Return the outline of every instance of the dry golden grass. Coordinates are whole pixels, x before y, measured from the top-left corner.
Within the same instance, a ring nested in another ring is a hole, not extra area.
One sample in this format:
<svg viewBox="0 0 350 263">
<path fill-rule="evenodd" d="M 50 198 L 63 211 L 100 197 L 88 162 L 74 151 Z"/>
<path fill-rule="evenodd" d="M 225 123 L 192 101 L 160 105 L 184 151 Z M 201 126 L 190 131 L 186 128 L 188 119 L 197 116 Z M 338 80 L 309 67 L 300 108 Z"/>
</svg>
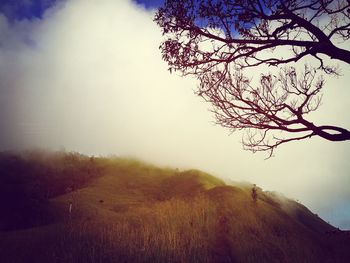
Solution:
<svg viewBox="0 0 350 263">
<path fill-rule="evenodd" d="M 173 199 L 161 202 L 151 206 L 139 208 L 129 212 L 113 222 L 95 221 L 80 221 L 68 222 L 64 229 L 64 237 L 56 248 L 55 254 L 60 254 L 64 262 L 212 262 L 210 258 L 211 242 L 213 238 L 215 223 L 214 211 L 210 209 L 210 200 L 202 195 L 188 200 L 182 199 Z M 72 246 L 67 246 L 68 242 Z"/>
<path fill-rule="evenodd" d="M 0 233 L 0 262 L 49 262 L 80 263 L 99 262 L 103 263 L 116 262 L 165 262 L 188 263 L 248 262 L 347 262 L 346 241 L 350 244 L 349 239 L 343 238 L 342 252 L 337 251 L 337 237 L 330 242 L 322 232 L 334 229 L 301 205 L 289 200 L 285 200 L 259 190 L 257 203 L 251 198 L 251 185 L 227 186 L 219 179 L 197 170 L 181 171 L 170 169 L 163 169 L 134 160 L 117 158 L 111 159 L 101 158 L 93 161 L 93 165 L 103 172 L 103 175 L 93 176 L 77 189 L 49 200 L 50 214 L 55 220 L 39 227 Z M 91 165 L 90 159 L 81 156 L 75 157 L 68 154 L 69 160 L 64 156 L 50 161 L 51 171 L 60 171 L 59 163 L 64 163 L 63 178 L 67 178 L 67 171 L 78 171 L 84 175 L 89 175 L 83 164 Z M 73 213 L 68 213 L 68 203 L 73 200 Z M 68 184 L 60 178 L 58 182 L 64 185 Z M 55 173 L 55 178 L 59 178 L 59 174 Z M 75 164 L 81 168 L 76 169 Z"/>
</svg>

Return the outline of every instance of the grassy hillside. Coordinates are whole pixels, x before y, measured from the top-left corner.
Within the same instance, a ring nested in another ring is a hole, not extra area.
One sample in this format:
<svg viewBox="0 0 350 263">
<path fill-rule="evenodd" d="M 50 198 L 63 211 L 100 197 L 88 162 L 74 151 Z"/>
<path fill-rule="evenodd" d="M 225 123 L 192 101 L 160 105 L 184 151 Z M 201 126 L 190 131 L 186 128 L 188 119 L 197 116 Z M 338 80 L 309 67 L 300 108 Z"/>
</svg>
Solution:
<svg viewBox="0 0 350 263">
<path fill-rule="evenodd" d="M 252 198 L 252 185 L 244 184 L 227 185 L 219 179 L 197 170 L 182 171 L 157 167 L 134 160 L 119 158 L 93 158 L 71 153 L 33 153 L 19 154 L 5 153 L 0 156 L 0 188 L 6 213 L 1 214 L 0 251 L 0 262 L 348 262 L 350 242 L 349 235 L 332 227 L 302 205 L 275 193 L 265 192 L 257 188 L 257 201 Z"/>
</svg>

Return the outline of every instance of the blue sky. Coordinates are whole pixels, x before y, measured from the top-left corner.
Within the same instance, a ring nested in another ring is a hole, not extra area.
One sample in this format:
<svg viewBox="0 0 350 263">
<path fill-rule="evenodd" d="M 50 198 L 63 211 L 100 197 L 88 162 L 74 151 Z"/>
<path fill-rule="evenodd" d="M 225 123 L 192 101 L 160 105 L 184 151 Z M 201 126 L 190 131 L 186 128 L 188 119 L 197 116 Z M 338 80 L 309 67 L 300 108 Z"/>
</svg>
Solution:
<svg viewBox="0 0 350 263">
<path fill-rule="evenodd" d="M 26 0 L 1 0 L 0 5 L 0 12 L 4 14 L 10 21 L 26 19 L 41 18 L 46 9 L 52 6 L 58 0 L 34 0 L 30 1 Z"/>
<path fill-rule="evenodd" d="M 160 6 L 164 3 L 164 0 L 135 0 L 137 3 L 142 4 L 147 8 L 156 8 Z"/>
<path fill-rule="evenodd" d="M 45 11 L 57 2 L 63 0 L 4 0 L 0 0 L 0 13 L 4 14 L 10 21 L 27 19 L 31 20 L 35 18 L 41 19 Z M 156 8 L 160 6 L 164 3 L 164 0 L 132 0 L 135 2 L 146 7 L 147 9 L 151 9 Z"/>
</svg>

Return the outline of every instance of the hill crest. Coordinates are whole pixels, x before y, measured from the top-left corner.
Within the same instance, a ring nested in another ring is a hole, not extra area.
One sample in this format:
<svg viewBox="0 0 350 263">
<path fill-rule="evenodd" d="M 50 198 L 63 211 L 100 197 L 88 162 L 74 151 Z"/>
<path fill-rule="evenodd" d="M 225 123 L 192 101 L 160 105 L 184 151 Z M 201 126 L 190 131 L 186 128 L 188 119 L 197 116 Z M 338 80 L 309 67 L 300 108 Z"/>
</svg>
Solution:
<svg viewBox="0 0 350 263">
<path fill-rule="evenodd" d="M 17 182 L 25 186 L 27 196 L 34 193 L 34 189 L 47 190 L 46 182 L 57 183 L 57 188 L 53 188 L 51 195 L 35 195 L 26 204 L 40 204 L 37 210 L 23 210 L 28 225 L 12 225 L 11 232 L 4 232 L 4 238 L 0 242 L 0 253 L 13 262 L 22 262 L 27 255 L 34 257 L 40 253 L 39 241 L 45 240 L 47 252 L 43 254 L 41 262 L 52 262 L 52 253 L 64 253 L 66 262 L 113 262 L 117 261 L 132 262 L 301 262 L 345 262 L 348 255 L 346 247 L 350 242 L 347 234 L 326 223 L 301 204 L 275 193 L 263 191 L 256 187 L 257 199 L 252 198 L 253 185 L 234 183 L 230 185 L 215 177 L 198 170 L 189 170 L 181 171 L 177 169 L 161 168 L 135 160 L 119 158 L 94 158 L 76 154 L 57 154 L 52 157 L 31 158 L 18 156 L 0 156 L 0 170 L 13 173 L 3 177 L 2 187 L 10 185 L 13 176 L 18 172 Z M 38 185 L 29 180 L 35 178 L 48 180 Z M 41 214 L 43 218 L 32 217 L 32 211 Z M 15 251 L 19 248 L 26 252 L 16 255 Z M 66 244 L 59 242 L 62 240 L 71 240 Z M 90 249 L 94 249 L 94 255 L 89 254 Z M 20 207 L 22 199 L 16 204 Z"/>
</svg>

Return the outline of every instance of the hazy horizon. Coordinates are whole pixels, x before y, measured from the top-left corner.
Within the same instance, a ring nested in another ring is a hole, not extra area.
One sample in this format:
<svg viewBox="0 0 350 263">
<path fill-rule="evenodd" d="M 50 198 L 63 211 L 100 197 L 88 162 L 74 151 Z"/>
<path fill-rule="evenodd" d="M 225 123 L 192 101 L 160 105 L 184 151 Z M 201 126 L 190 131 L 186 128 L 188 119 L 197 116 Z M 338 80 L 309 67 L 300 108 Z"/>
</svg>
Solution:
<svg viewBox="0 0 350 263">
<path fill-rule="evenodd" d="M 280 146 L 275 152 L 275 157 L 265 160 L 267 153 L 253 154 L 242 149 L 240 131 L 231 134 L 228 130 L 214 124 L 214 116 L 209 110 L 211 106 L 194 94 L 197 83 L 194 79 L 181 77 L 177 74 L 170 74 L 158 48 L 162 38 L 160 31 L 152 20 L 154 11 L 129 0 L 118 1 L 69 0 L 58 2 L 46 11 L 41 19 L 37 18 L 10 21 L 5 15 L 0 13 L 0 150 L 18 150 L 38 148 L 73 151 L 91 155 L 108 155 L 131 156 L 159 165 L 183 168 L 196 168 L 227 180 L 252 182 L 267 190 L 276 191 L 298 200 L 327 221 L 344 229 L 350 229 L 350 142 L 335 143 L 316 138 Z M 317 113 L 312 115 L 313 119 L 321 124 L 332 124 L 350 128 L 350 119 L 347 109 L 350 92 L 348 85 L 350 81 L 349 66 L 339 63 L 343 75 L 338 78 L 327 78 L 322 105 Z"/>
</svg>

